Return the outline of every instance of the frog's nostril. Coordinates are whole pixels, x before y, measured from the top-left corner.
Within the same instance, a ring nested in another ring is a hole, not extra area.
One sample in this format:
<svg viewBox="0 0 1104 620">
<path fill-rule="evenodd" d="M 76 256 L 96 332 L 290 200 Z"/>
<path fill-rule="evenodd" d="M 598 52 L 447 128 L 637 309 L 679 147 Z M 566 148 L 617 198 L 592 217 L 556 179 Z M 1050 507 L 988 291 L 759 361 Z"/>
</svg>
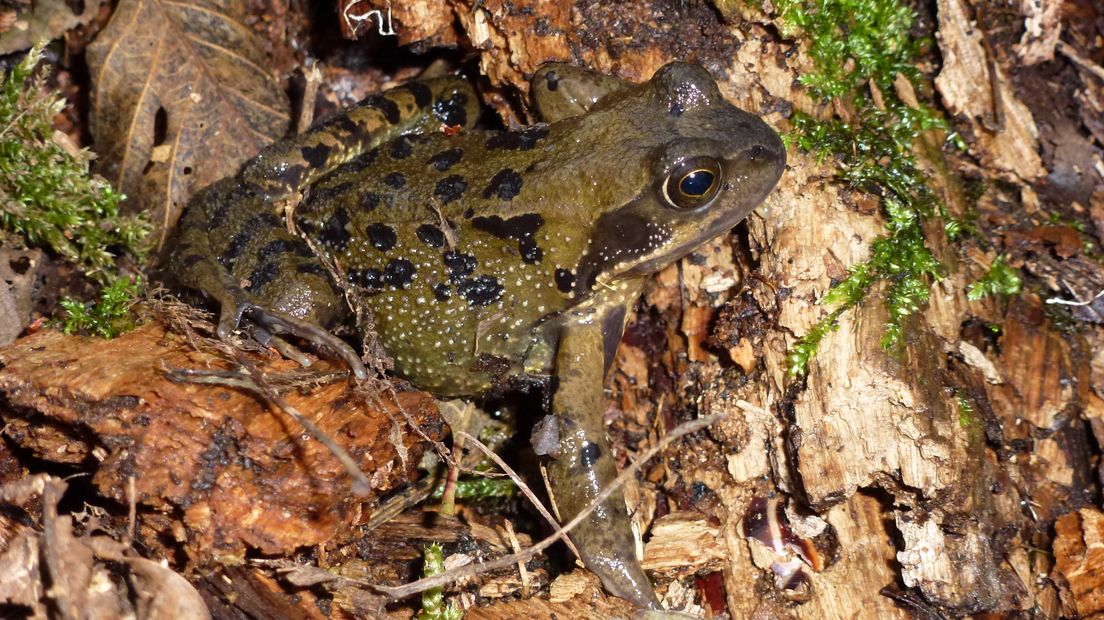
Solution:
<svg viewBox="0 0 1104 620">
<path fill-rule="evenodd" d="M 780 158 L 780 150 L 771 146 L 762 144 L 754 144 L 745 150 L 744 154 L 748 161 L 754 163 L 768 163 L 776 161 Z"/>
</svg>

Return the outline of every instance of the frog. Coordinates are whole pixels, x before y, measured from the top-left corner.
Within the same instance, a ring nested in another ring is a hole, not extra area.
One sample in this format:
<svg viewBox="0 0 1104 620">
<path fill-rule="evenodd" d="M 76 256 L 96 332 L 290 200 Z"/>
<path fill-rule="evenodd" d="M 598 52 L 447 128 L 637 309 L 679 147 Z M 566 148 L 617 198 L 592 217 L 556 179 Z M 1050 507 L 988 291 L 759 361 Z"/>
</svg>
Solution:
<svg viewBox="0 0 1104 620">
<path fill-rule="evenodd" d="M 349 325 L 353 313 L 368 312 L 378 342 L 393 360 L 393 373 L 441 399 L 471 399 L 536 385 L 543 390 L 544 417 L 532 441 L 545 461 L 550 493 L 563 523 L 598 503 L 570 534 L 584 563 L 610 593 L 644 608 L 662 609 L 654 589 L 640 563 L 624 497 L 618 492 L 596 501 L 618 472 L 604 427 L 604 385 L 627 322 L 649 276 L 738 225 L 770 194 L 784 171 L 787 153 L 778 135 L 764 120 L 726 101 L 713 77 L 698 64 L 672 61 L 640 84 L 569 64 L 550 63 L 535 71 L 529 83 L 538 123 L 504 130 L 479 127 L 480 101 L 471 84 L 458 75 L 416 80 L 367 99 L 307 131 L 269 146 L 236 173 L 199 191 L 186 208 L 165 267 L 177 286 L 196 291 L 219 306 L 217 334 L 224 339 L 243 327 L 257 340 L 307 365 L 312 361 L 292 341 L 301 341 L 345 363 L 358 379 L 367 375 L 357 352 L 332 330 Z M 278 205 L 295 205 L 283 218 Z"/>
</svg>

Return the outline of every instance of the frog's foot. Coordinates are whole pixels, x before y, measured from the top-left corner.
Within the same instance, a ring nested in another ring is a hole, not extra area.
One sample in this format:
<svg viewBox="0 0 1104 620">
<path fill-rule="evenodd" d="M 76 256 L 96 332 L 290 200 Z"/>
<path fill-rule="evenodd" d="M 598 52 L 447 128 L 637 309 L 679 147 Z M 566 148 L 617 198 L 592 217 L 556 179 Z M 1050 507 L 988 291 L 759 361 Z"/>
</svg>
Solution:
<svg viewBox="0 0 1104 620">
<path fill-rule="evenodd" d="M 277 335 L 288 334 L 308 342 L 325 352 L 346 362 L 357 379 L 363 379 L 368 376 L 361 359 L 347 343 L 315 323 L 264 307 L 253 302 L 245 291 L 235 287 L 219 297 L 221 311 L 216 334 L 224 340 L 240 326 L 244 317 L 254 326 L 253 337 L 264 346 L 272 346 L 283 355 L 305 366 L 311 365 L 305 355 Z"/>
<path fill-rule="evenodd" d="M 663 609 L 649 579 L 633 555 L 627 560 L 623 554 L 609 552 L 608 548 L 595 550 L 582 547 L 580 549 L 586 567 L 597 575 L 606 591 L 615 596 L 629 601 L 642 608 L 656 610 Z"/>
</svg>

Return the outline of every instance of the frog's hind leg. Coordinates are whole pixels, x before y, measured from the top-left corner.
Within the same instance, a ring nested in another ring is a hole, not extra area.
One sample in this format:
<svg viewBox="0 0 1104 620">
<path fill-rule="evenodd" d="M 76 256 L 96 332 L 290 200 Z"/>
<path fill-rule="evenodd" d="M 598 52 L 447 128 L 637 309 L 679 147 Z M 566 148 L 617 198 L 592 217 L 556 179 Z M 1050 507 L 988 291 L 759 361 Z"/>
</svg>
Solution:
<svg viewBox="0 0 1104 620">
<path fill-rule="evenodd" d="M 346 315 L 343 295 L 336 289 L 325 269 L 304 242 L 288 232 L 276 215 L 254 195 L 232 179 L 225 179 L 208 187 L 195 197 L 179 223 L 176 242 L 166 264 L 167 274 L 181 286 L 202 292 L 220 306 L 217 336 L 226 339 L 243 324 L 256 327 L 255 337 L 259 342 L 287 349 L 280 341 L 272 342 L 273 335 L 287 334 L 300 338 L 345 361 L 359 379 L 366 376 L 363 364 L 351 346 L 323 328 L 342 321 Z M 306 359 L 300 354 L 290 356 L 298 361 Z"/>
<path fill-rule="evenodd" d="M 355 106 L 327 119 L 308 131 L 273 144 L 263 150 L 243 168 L 241 178 L 246 187 L 267 201 L 284 199 L 342 165 L 402 135 L 439 133 L 446 126 L 451 131 L 465 129 L 476 122 L 479 112 L 479 100 L 472 86 L 463 78 L 451 76 L 409 82 L 402 86 L 364 99 Z"/>
</svg>

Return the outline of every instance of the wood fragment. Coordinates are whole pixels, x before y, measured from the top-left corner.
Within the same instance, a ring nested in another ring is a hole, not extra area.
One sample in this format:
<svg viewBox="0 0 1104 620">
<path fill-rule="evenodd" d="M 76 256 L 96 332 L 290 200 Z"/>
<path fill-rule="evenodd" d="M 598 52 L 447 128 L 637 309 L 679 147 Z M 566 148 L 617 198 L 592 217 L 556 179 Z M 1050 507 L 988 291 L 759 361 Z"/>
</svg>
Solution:
<svg viewBox="0 0 1104 620">
<path fill-rule="evenodd" d="M 976 130 L 969 148 L 985 163 L 1025 181 L 1031 181 L 1044 173 L 1039 153 L 1038 130 L 1031 113 L 1012 91 L 1005 71 L 985 51 L 979 29 L 971 26 L 973 22 L 962 0 L 938 0 L 939 27 L 938 38 L 944 62 L 935 84 L 950 112 L 964 116 Z M 982 127 L 982 119 L 999 112 L 1006 119 L 1002 131 L 994 132 Z"/>
<path fill-rule="evenodd" d="M 1055 523 L 1056 535 L 1054 543 L 1055 566 L 1052 575 L 1061 585 L 1060 592 L 1065 616 L 1087 618 L 1104 613 L 1104 513 L 1096 509 L 1086 509 L 1060 516 Z"/>
</svg>

